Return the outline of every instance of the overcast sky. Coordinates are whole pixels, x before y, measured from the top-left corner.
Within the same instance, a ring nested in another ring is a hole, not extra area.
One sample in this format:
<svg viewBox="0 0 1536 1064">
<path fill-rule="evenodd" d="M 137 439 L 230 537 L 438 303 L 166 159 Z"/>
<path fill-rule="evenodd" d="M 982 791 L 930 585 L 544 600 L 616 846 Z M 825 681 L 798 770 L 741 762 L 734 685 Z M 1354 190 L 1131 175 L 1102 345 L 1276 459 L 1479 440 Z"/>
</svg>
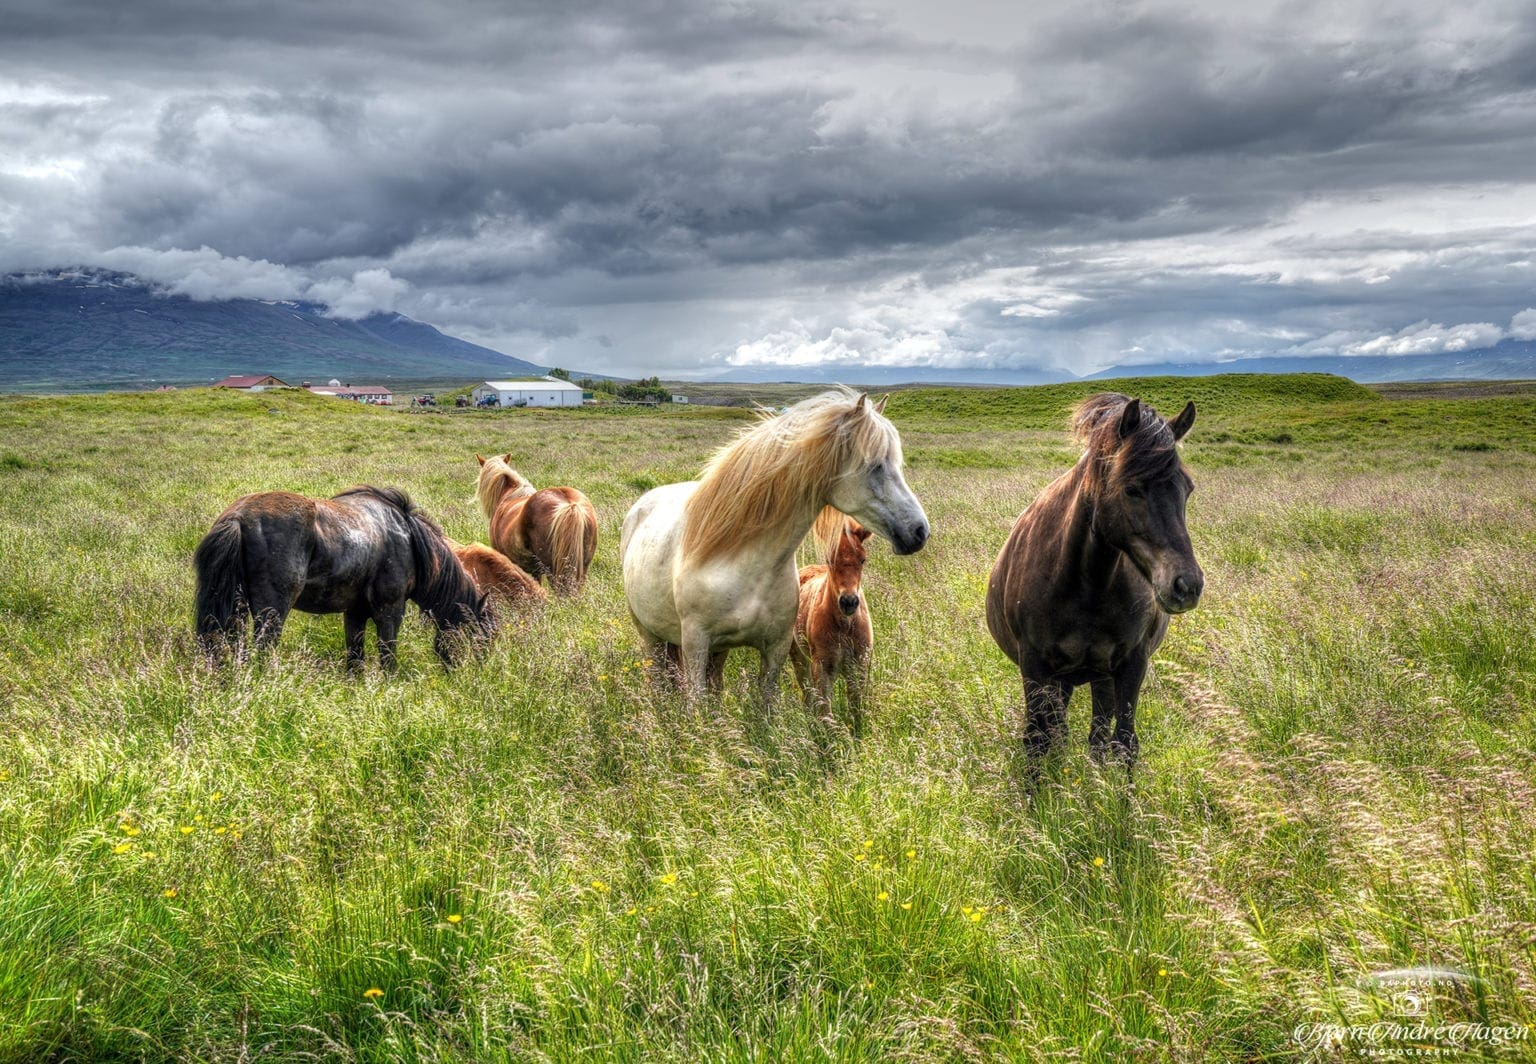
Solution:
<svg viewBox="0 0 1536 1064">
<path fill-rule="evenodd" d="M 345 317 L 393 309 L 534 362 L 621 373 L 706 374 L 736 365 L 819 363 L 1093 369 L 1163 359 L 1222 360 L 1247 354 L 1436 353 L 1536 334 L 1536 4 L 1521 2 L 1045 3 L 938 0 L 816 4 L 550 0 L 546 3 L 244 0 L 6 0 L 0 35 L 0 271 L 89 263 L 130 270 L 192 297 L 311 298 Z"/>
</svg>

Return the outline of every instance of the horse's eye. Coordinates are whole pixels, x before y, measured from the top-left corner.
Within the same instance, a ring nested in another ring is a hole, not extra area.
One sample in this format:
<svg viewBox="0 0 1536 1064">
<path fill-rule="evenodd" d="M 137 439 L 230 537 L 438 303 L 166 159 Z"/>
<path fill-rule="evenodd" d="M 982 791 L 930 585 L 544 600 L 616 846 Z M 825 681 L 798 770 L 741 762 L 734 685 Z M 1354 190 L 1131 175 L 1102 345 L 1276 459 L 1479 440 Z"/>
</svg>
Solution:
<svg viewBox="0 0 1536 1064">
<path fill-rule="evenodd" d="M 874 465 L 871 471 L 872 475 L 877 477 L 885 475 L 886 470 L 886 464 L 883 462 L 879 462 Z"/>
</svg>

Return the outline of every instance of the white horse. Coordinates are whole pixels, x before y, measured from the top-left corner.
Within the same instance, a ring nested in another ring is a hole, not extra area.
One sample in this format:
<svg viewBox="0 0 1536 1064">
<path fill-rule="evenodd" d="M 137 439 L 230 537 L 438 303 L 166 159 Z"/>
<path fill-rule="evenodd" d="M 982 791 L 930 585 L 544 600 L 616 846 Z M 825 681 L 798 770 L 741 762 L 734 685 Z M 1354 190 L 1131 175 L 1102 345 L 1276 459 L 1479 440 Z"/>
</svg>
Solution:
<svg viewBox="0 0 1536 1064">
<path fill-rule="evenodd" d="M 919 551 L 929 537 L 929 524 L 921 505 L 904 480 L 901 441 L 895 428 L 883 415 L 884 400 L 870 405 L 865 395 L 842 389 L 810 398 L 750 428 L 714 456 L 699 480 L 654 488 L 636 502 L 623 521 L 621 547 L 625 591 L 631 615 L 654 660 L 678 667 L 690 699 L 718 688 L 727 651 L 749 645 L 760 653 L 760 690 L 765 709 L 771 707 L 791 644 L 798 603 L 797 549 L 814 522 L 825 537 L 841 534 L 839 513 L 817 520 L 829 506 L 887 538 L 901 556 Z"/>
</svg>

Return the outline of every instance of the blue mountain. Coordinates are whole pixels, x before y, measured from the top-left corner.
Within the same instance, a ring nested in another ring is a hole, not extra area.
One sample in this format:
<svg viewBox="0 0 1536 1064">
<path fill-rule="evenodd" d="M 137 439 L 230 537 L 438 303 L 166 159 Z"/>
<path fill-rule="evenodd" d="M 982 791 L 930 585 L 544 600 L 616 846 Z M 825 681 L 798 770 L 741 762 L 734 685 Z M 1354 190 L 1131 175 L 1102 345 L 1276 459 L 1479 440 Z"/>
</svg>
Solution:
<svg viewBox="0 0 1536 1064">
<path fill-rule="evenodd" d="M 545 373 L 548 369 L 444 334 L 429 325 L 398 314 L 378 314 L 352 321 L 326 317 L 324 307 L 306 302 L 245 299 L 202 301 L 161 293 L 148 283 L 128 275 L 91 268 L 0 277 L 0 391 L 65 391 L 203 384 L 234 374 L 271 373 L 291 383 L 337 378 L 354 383 L 388 384 L 399 381 L 500 377 Z"/>
</svg>

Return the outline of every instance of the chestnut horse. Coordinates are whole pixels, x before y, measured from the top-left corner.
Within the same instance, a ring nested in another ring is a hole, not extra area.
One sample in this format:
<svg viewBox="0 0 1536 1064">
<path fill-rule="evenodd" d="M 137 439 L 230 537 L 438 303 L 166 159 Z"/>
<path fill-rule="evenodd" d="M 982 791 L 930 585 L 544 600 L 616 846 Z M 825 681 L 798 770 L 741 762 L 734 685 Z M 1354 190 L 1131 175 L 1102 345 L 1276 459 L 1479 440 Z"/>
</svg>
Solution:
<svg viewBox="0 0 1536 1064">
<path fill-rule="evenodd" d="M 829 715 L 837 677 L 843 677 L 854 737 L 863 736 L 863 708 L 873 641 L 871 623 L 860 585 L 867 556 L 865 543 L 872 533 L 853 520 L 831 510 L 823 514 L 832 527 L 821 538 L 833 541 L 832 549 L 824 553 L 827 562 L 800 568 L 799 604 L 790 656 L 807 708 L 822 707 Z"/>
<path fill-rule="evenodd" d="M 1136 399 L 1102 393 L 1086 399 L 1075 411 L 1074 428 L 1087 450 L 1074 468 L 1047 486 L 1018 519 L 991 572 L 987 595 L 987 622 L 993 638 L 1021 671 L 1026 701 L 1025 747 L 1033 757 L 1046 753 L 1065 733 L 1067 704 L 1075 687 L 1087 683 L 1092 691 L 1091 753 L 1098 759 L 1110 753 L 1133 764 L 1138 748 L 1134 716 L 1148 661 L 1164 637 L 1170 616 L 1194 608 L 1205 584 L 1185 524 L 1185 503 L 1194 487 L 1175 446 L 1195 422 L 1193 402 L 1170 422 Z"/>
<path fill-rule="evenodd" d="M 196 630 L 206 653 L 215 658 L 231 643 L 238 653 L 248 617 L 253 617 L 257 649 L 276 645 L 291 608 L 318 614 L 343 612 L 348 668 L 354 670 L 362 666 L 366 624 L 373 620 L 382 667 L 394 669 L 397 637 L 407 600 L 414 601 L 438 628 L 435 649 L 445 664 L 452 664 L 457 649 L 453 633 L 467 634 L 472 640 L 489 636 L 495 618 L 438 526 L 397 489 L 358 486 L 323 501 L 283 491 L 247 495 L 228 506 L 196 548 Z"/>
<path fill-rule="evenodd" d="M 480 467 L 476 492 L 483 512 L 489 520 L 491 546 L 537 579 L 549 575 L 552 591 L 562 595 L 574 594 L 583 588 L 596 547 L 598 531 L 596 511 L 585 495 L 573 487 L 557 487 L 538 490 L 510 466 L 511 453 L 486 459 L 476 454 Z"/>
<path fill-rule="evenodd" d="M 541 584 L 499 552 L 479 543 L 464 545 L 449 539 L 449 545 L 480 591 L 486 595 L 492 604 L 517 612 L 541 605 L 548 596 Z"/>
</svg>

